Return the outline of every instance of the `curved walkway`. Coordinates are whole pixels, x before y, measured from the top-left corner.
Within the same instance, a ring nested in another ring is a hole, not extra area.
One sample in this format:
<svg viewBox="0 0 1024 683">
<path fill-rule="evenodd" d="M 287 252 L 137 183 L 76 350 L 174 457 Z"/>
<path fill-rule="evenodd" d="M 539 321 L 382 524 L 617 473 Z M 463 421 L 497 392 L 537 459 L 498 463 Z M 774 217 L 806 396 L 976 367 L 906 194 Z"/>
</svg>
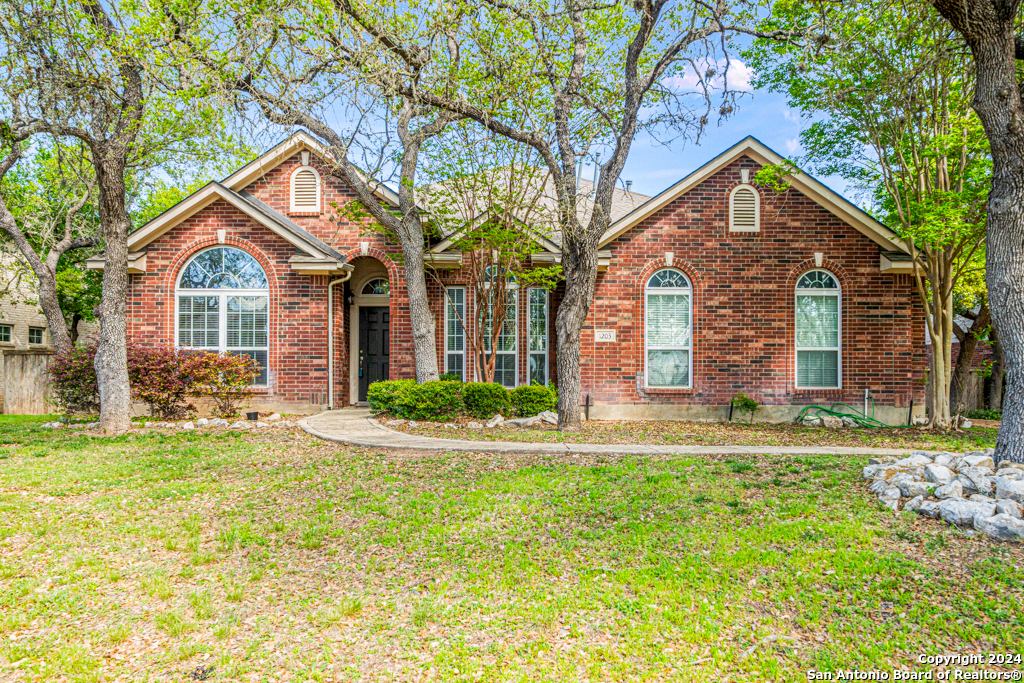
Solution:
<svg viewBox="0 0 1024 683">
<path fill-rule="evenodd" d="M 459 451 L 485 453 L 558 454 L 660 454 L 725 455 L 749 454 L 758 455 L 810 455 L 814 454 L 879 456 L 883 455 L 904 456 L 914 451 L 902 449 L 838 447 L 718 446 L 695 446 L 681 445 L 671 446 L 620 444 L 542 443 L 485 441 L 434 438 L 407 434 L 384 427 L 372 418 L 368 410 L 344 409 L 320 413 L 301 420 L 299 424 L 307 433 L 325 440 L 356 446 L 412 451 Z"/>
</svg>

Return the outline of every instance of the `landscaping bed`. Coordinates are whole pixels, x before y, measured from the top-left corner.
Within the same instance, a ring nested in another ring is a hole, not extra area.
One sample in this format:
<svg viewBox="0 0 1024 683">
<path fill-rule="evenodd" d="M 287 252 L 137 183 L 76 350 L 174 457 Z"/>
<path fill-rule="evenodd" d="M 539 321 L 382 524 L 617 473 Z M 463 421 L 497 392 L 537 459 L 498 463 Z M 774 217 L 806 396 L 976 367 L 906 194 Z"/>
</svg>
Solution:
<svg viewBox="0 0 1024 683">
<path fill-rule="evenodd" d="M 789 423 L 776 424 L 762 423 L 749 424 L 672 421 L 586 421 L 579 432 L 558 432 L 553 425 L 539 421 L 530 428 L 500 427 L 488 428 L 481 422 L 468 419 L 454 420 L 446 423 L 411 421 L 378 416 L 379 421 L 392 429 L 422 436 L 491 441 L 591 443 L 602 444 L 796 446 L 800 447 L 835 446 L 965 451 L 995 447 L 997 432 L 996 428 L 976 427 L 958 432 L 942 432 L 914 427 L 825 429 Z"/>
<path fill-rule="evenodd" d="M 995 543 L 912 513 L 885 510 L 860 482 L 866 458 L 812 456 L 742 458 L 412 454 L 337 447 L 294 430 L 183 430 L 101 438 L 2 418 L 0 430 L 0 679 L 15 681 L 190 680 L 417 681 L 803 680 L 808 669 L 929 669 L 916 663 L 920 653 L 1020 652 L 1024 637 L 1024 557 L 1020 545 Z"/>
</svg>

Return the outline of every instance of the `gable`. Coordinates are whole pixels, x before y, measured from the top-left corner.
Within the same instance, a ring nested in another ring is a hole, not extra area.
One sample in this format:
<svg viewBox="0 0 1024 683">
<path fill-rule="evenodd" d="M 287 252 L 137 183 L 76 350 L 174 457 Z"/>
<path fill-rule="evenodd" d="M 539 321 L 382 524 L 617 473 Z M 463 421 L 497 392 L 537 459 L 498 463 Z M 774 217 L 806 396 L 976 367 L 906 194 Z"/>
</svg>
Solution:
<svg viewBox="0 0 1024 683">
<path fill-rule="evenodd" d="M 747 137 L 661 193 L 611 224 L 601 239 L 598 247 L 605 247 L 618 238 L 719 172 L 741 157 L 746 156 L 763 165 L 780 164 L 786 161 L 783 157 L 753 137 Z M 908 251 L 901 241 L 892 231 L 865 212 L 808 174 L 802 171 L 786 179 L 793 189 L 803 194 L 820 206 L 873 241 L 885 250 L 900 252 Z"/>
</svg>

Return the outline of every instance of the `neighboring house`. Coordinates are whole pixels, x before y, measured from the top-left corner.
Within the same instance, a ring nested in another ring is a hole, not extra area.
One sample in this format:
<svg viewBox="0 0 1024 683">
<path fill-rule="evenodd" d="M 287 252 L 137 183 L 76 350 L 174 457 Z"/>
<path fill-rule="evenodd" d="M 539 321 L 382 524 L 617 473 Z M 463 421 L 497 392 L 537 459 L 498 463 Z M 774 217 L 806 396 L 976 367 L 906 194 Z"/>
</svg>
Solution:
<svg viewBox="0 0 1024 683">
<path fill-rule="evenodd" d="M 582 339 L 582 396 L 590 398 L 592 418 L 724 419 L 731 399 L 741 391 L 764 403 L 763 419 L 791 419 L 803 405 L 844 402 L 860 407 L 869 391 L 882 420 L 905 424 L 912 400 L 917 414 L 923 411 L 924 340 L 922 314 L 911 281 L 906 254 L 888 229 L 807 174 L 795 174 L 791 188 L 779 194 L 752 184 L 760 165 L 781 162 L 783 157 L 748 137 L 652 199 L 617 189 L 613 223 L 601 241 L 596 296 Z M 414 377 L 410 319 L 399 247 L 335 212 L 355 194 L 327 172 L 315 140 L 300 131 L 221 182 L 208 185 L 130 235 L 129 333 L 137 340 L 254 355 L 265 368 L 258 382 L 259 403 L 297 411 L 364 402 L 368 385 L 376 379 Z M 516 314 L 499 341 L 499 381 L 507 386 L 555 380 L 554 324 L 563 286 L 553 292 L 528 288 L 515 294 Z M 474 379 L 476 362 L 466 354 L 464 335 L 440 289 L 446 286 L 455 306 L 471 306 L 459 255 L 446 240 L 432 245 L 434 270 L 428 275 L 441 369 Z M 549 265 L 560 260 L 558 236 L 539 240 L 532 261 Z M 379 194 L 394 205 L 398 198 L 383 186 Z M 103 268 L 103 257 L 95 257 L 89 267 Z"/>
</svg>

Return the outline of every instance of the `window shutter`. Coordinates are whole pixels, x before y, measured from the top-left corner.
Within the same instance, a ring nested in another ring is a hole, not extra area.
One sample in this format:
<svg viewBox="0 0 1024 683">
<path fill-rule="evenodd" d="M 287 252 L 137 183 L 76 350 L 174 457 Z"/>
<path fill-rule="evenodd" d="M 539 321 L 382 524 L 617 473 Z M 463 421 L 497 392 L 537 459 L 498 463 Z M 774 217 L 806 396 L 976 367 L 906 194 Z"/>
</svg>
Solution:
<svg viewBox="0 0 1024 683">
<path fill-rule="evenodd" d="M 745 231 L 754 232 L 759 230 L 758 221 L 757 198 L 753 190 L 747 187 L 741 187 L 733 193 L 731 206 L 730 231 Z"/>
<path fill-rule="evenodd" d="M 313 171 L 309 169 L 300 169 L 296 174 L 293 180 L 293 190 L 292 207 L 294 211 L 302 211 L 319 212 L 318 189 L 317 177 Z"/>
</svg>

